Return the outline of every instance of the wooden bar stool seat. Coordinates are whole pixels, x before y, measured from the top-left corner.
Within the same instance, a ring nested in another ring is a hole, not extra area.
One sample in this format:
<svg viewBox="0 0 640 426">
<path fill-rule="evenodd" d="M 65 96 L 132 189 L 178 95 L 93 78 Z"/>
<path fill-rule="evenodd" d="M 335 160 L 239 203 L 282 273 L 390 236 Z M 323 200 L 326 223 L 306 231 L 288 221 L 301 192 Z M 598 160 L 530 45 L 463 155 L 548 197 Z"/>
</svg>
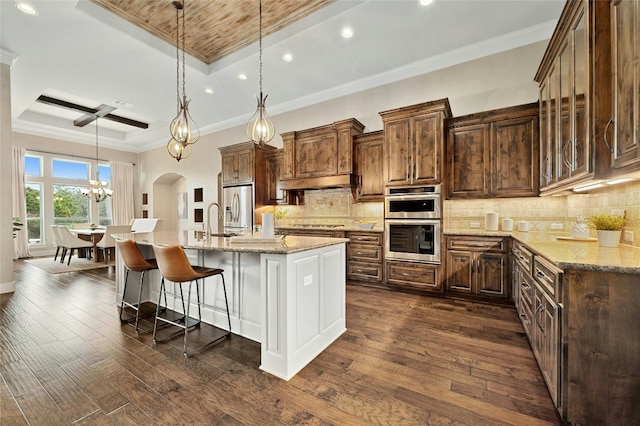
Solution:
<svg viewBox="0 0 640 426">
<path fill-rule="evenodd" d="M 130 323 L 134 322 L 135 331 L 139 334 L 139 319 L 152 315 L 156 312 L 151 311 L 141 316 L 140 311 L 141 301 L 145 272 L 152 270 L 159 269 L 155 259 L 145 259 L 139 249 L 136 243 L 132 240 L 117 240 L 116 243 L 126 269 L 125 273 L 124 286 L 121 305 L 120 316 L 121 323 Z M 129 271 L 140 272 L 140 278 L 137 304 L 130 303 L 125 300 Z M 127 320 L 123 319 L 123 314 L 125 306 L 129 307 L 135 310 L 135 317 Z M 143 331 L 150 333 L 151 329 Z M 166 304 L 166 292 L 164 295 Z"/>
<path fill-rule="evenodd" d="M 154 326 L 153 339 L 154 344 L 167 341 L 183 333 L 183 351 L 185 358 L 223 340 L 231 335 L 231 326 L 229 308 L 223 271 L 222 269 L 191 265 L 182 247 L 178 245 L 164 246 L 154 244 L 153 248 L 159 269 L 162 275 L 161 286 L 161 291 L 165 292 L 165 280 L 179 284 L 182 307 L 182 315 L 175 318 L 168 315 L 160 316 L 161 302 L 161 297 L 159 296 Z M 202 280 L 204 286 L 206 282 L 204 278 L 220 275 L 222 282 L 229 330 L 223 335 L 207 343 L 192 353 L 187 352 L 187 336 L 189 331 L 200 326 L 201 322 L 201 307 L 200 292 L 197 280 Z M 158 320 L 183 329 L 162 340 L 157 340 L 156 335 Z M 198 312 L 198 319 L 190 318 L 191 288 L 194 281 L 196 281 L 196 289 Z M 185 282 L 189 282 L 186 306 L 182 287 Z M 165 294 L 165 308 L 167 308 Z"/>
</svg>

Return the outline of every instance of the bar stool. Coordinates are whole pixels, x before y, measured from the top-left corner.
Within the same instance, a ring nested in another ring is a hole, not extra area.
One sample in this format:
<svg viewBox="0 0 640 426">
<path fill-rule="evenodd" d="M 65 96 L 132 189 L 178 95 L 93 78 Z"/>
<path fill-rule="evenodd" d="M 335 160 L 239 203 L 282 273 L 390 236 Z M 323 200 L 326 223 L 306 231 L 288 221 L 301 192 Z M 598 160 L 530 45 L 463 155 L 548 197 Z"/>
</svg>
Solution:
<svg viewBox="0 0 640 426">
<path fill-rule="evenodd" d="M 135 331 L 139 334 L 139 319 L 153 315 L 153 311 L 141 316 L 140 315 L 140 309 L 142 292 L 144 280 L 145 272 L 152 270 L 159 269 L 155 259 L 145 259 L 134 241 L 130 240 L 116 240 L 116 243 L 126 269 L 123 294 L 122 298 L 120 316 L 121 323 L 130 323 L 135 320 Z M 139 286 L 138 301 L 136 305 L 130 303 L 125 300 L 127 285 L 129 271 L 141 272 Z M 136 311 L 135 318 L 127 320 L 123 320 L 123 312 L 126 305 Z M 165 306 L 166 304 L 166 292 L 165 295 Z M 144 331 L 147 332 L 151 331 L 151 329 Z"/>
<path fill-rule="evenodd" d="M 153 248 L 159 269 L 162 275 L 161 290 L 165 292 L 165 279 L 180 285 L 180 295 L 184 314 L 177 318 L 172 319 L 160 316 L 161 297 L 159 297 L 154 325 L 153 340 L 154 344 L 167 341 L 183 333 L 179 331 L 162 340 L 156 340 L 156 333 L 158 320 L 178 327 L 184 330 L 183 345 L 183 352 L 186 357 L 231 336 L 231 323 L 225 283 L 222 269 L 196 266 L 191 265 L 182 247 L 178 245 L 161 246 L 153 244 Z M 197 280 L 217 275 L 222 279 L 229 329 L 225 334 L 209 342 L 191 354 L 187 352 L 187 336 L 189 331 L 194 328 L 199 328 L 201 321 L 201 305 L 199 288 Z M 197 321 L 189 316 L 191 292 L 191 285 L 196 280 L 196 288 L 198 311 Z M 185 303 L 182 286 L 184 282 L 189 282 L 188 299 L 185 308 Z M 166 293 L 165 295 L 165 309 L 166 307 Z"/>
</svg>

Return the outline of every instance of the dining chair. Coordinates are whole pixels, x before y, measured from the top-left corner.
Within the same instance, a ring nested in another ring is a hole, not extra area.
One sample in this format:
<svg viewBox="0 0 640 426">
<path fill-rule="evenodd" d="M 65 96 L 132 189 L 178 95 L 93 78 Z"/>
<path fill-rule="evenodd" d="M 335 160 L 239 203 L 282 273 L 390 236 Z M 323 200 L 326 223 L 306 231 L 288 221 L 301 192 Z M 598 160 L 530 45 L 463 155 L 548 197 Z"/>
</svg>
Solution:
<svg viewBox="0 0 640 426">
<path fill-rule="evenodd" d="M 99 252 L 102 252 L 105 264 L 109 261 L 115 259 L 115 253 L 116 241 L 111 235 L 116 234 L 127 233 L 131 231 L 131 225 L 109 225 L 104 229 L 104 234 L 102 238 L 96 245 L 96 250 Z M 98 256 L 98 253 L 95 253 L 94 256 Z"/>
<path fill-rule="evenodd" d="M 140 251 L 135 241 L 129 239 L 127 240 L 116 240 L 116 244 L 120 255 L 125 266 L 125 274 L 124 285 L 121 304 L 120 315 L 120 321 L 123 323 L 130 323 L 134 321 L 135 331 L 139 334 L 139 319 L 155 314 L 155 310 L 147 313 L 148 314 L 140 315 L 141 302 L 145 273 L 152 270 L 158 269 L 157 263 L 155 259 L 146 259 Z M 127 286 L 129 271 L 139 272 L 140 276 L 137 305 L 126 301 Z M 122 316 L 126 306 L 135 310 L 135 317 L 126 321 Z M 167 305 L 166 294 L 164 291 L 165 306 Z"/>
<path fill-rule="evenodd" d="M 231 323 L 223 269 L 198 266 L 191 265 L 182 247 L 178 245 L 163 246 L 154 244 L 153 249 L 159 269 L 162 275 L 161 284 L 161 291 L 165 291 L 165 280 L 179 284 L 182 307 L 182 314 L 175 318 L 168 315 L 160 316 L 161 302 L 161 295 L 159 295 L 154 324 L 153 339 L 154 345 L 171 339 L 183 333 L 183 355 L 187 357 L 225 339 L 231 335 Z M 199 328 L 202 319 L 200 293 L 198 282 L 201 279 L 204 293 L 204 285 L 214 282 L 204 278 L 220 276 L 223 288 L 228 322 L 228 330 L 225 334 L 210 341 L 202 346 L 196 351 L 191 353 L 187 353 L 187 334 L 195 328 Z M 183 329 L 161 340 L 157 340 L 157 332 L 158 320 Z M 190 318 L 191 288 L 194 281 L 196 282 L 196 289 L 198 313 L 198 319 Z M 189 281 L 186 305 L 182 285 Z M 165 297 L 165 309 L 166 307 L 166 294 Z"/>
<path fill-rule="evenodd" d="M 58 229 L 59 235 L 65 249 L 69 250 L 69 255 L 67 264 L 69 265 L 71 259 L 73 255 L 74 250 L 87 249 L 90 251 L 93 247 L 93 243 L 90 241 L 83 240 L 72 234 L 66 226 L 60 226 Z M 61 263 L 63 263 L 64 259 L 64 253 L 61 259 Z"/>
<path fill-rule="evenodd" d="M 56 246 L 56 251 L 54 257 L 54 261 L 56 261 L 61 248 L 62 248 L 61 258 L 61 260 L 65 253 L 66 253 L 66 249 L 63 247 L 61 237 L 60 238 L 58 229 L 59 225 L 51 225 L 51 229 L 52 239 L 53 245 Z"/>
</svg>

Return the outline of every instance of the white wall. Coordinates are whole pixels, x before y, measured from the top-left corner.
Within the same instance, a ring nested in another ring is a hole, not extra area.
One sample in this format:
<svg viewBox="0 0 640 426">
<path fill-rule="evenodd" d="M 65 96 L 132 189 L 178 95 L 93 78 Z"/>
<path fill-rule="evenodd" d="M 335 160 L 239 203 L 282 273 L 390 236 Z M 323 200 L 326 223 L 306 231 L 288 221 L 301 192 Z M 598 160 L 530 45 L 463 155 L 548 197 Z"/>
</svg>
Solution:
<svg viewBox="0 0 640 426">
<path fill-rule="evenodd" d="M 448 97 L 455 116 L 537 101 L 538 90 L 533 78 L 547 45 L 546 41 L 522 47 L 402 81 L 382 86 L 271 117 L 279 134 L 295 130 L 302 130 L 353 117 L 366 125 L 365 132 L 383 129 L 379 112 L 404 106 Z M 192 148 L 191 156 L 178 162 L 169 156 L 165 146 L 140 154 L 140 191 L 151 194 L 154 181 L 167 173 L 177 173 L 187 178 L 189 198 L 189 222 L 193 224 L 193 188 L 204 187 L 204 206 L 213 201 L 217 201 L 217 176 L 221 169 L 221 160 L 219 147 L 248 141 L 243 125 L 202 136 Z M 279 135 L 270 143 L 278 147 L 283 145 Z M 136 213 L 142 207 L 137 202 Z M 149 216 L 154 216 L 151 210 Z"/>
</svg>

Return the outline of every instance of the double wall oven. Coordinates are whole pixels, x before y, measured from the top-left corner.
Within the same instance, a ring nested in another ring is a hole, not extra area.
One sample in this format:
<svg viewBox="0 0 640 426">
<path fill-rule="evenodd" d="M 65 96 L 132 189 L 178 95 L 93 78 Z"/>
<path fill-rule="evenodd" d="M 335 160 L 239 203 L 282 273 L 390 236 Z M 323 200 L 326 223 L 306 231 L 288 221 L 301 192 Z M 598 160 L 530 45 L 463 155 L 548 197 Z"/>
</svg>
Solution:
<svg viewBox="0 0 640 426">
<path fill-rule="evenodd" d="M 420 261 L 439 264 L 441 260 L 441 213 L 442 205 L 440 184 L 430 186 L 408 187 L 387 187 L 385 195 L 385 258 L 391 259 Z"/>
</svg>

